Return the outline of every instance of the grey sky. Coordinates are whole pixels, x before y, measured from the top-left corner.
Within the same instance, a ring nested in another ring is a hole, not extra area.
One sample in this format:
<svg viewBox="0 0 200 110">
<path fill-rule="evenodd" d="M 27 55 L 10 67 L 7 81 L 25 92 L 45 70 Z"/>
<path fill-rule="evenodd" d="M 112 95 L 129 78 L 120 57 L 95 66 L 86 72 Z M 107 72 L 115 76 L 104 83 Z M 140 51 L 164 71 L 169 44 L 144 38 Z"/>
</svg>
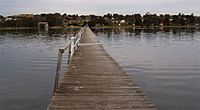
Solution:
<svg viewBox="0 0 200 110">
<path fill-rule="evenodd" d="M 177 14 L 180 12 L 187 14 L 189 14 L 193 13 L 196 15 L 200 15 L 200 0 L 0 0 L 0 14 L 5 16 L 10 15 L 14 15 L 24 13 L 32 13 L 36 14 L 45 13 L 55 13 L 55 12 L 71 14 L 95 14 L 100 15 L 108 13 L 130 14 L 140 13 L 143 14 L 147 12 L 162 14 L 161 13 Z"/>
</svg>

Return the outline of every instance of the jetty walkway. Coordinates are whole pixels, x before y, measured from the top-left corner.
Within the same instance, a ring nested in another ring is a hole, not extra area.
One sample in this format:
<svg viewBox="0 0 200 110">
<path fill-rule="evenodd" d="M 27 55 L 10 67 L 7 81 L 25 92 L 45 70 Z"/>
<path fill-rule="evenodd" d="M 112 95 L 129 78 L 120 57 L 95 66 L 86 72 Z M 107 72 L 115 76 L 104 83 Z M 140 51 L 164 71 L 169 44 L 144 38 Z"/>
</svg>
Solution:
<svg viewBox="0 0 200 110">
<path fill-rule="evenodd" d="M 56 88 L 55 92 L 47 109 L 50 110 L 157 110 L 154 104 L 152 104 L 145 94 L 127 74 L 123 70 L 104 49 L 97 37 L 94 34 L 89 27 L 84 27 L 83 31 L 79 46 L 72 57 L 69 64 L 67 72 L 65 74 L 63 80 L 59 81 L 58 88 Z"/>
</svg>

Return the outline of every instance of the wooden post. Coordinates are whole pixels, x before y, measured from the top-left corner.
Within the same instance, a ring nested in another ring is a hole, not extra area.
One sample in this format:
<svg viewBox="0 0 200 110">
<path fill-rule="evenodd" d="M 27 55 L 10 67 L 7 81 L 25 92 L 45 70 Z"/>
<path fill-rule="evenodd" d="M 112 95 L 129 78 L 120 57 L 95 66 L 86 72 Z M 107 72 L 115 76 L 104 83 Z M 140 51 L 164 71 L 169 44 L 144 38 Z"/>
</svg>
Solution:
<svg viewBox="0 0 200 110">
<path fill-rule="evenodd" d="M 69 46 L 68 59 L 68 64 L 69 64 L 71 57 L 71 44 L 70 42 Z"/>
<path fill-rule="evenodd" d="M 60 76 L 60 72 L 59 74 L 61 67 L 62 59 L 62 55 L 64 52 L 64 50 L 63 49 L 59 49 L 58 54 L 57 64 L 56 71 L 55 81 L 54 86 L 54 92 L 52 93 L 56 93 L 55 92 L 58 87 L 59 80 Z"/>
</svg>

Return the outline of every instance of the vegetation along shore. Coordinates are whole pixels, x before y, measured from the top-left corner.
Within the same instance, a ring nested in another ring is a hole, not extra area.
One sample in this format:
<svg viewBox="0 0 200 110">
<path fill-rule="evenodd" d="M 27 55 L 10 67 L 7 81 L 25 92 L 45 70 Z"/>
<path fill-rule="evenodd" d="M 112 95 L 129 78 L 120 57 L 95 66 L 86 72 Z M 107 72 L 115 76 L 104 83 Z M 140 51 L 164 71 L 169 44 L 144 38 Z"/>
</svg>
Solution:
<svg viewBox="0 0 200 110">
<path fill-rule="evenodd" d="M 54 29 L 61 28 L 79 28 L 86 24 L 87 24 L 92 27 L 105 28 L 133 28 L 131 27 L 142 29 L 146 28 L 159 27 L 175 27 L 188 28 L 199 27 L 200 25 L 200 16 L 195 16 L 194 14 L 186 15 L 182 13 L 176 14 L 178 15 L 162 14 L 158 15 L 154 14 L 152 14 L 148 12 L 144 15 L 138 14 L 127 15 L 115 14 L 107 14 L 102 16 L 94 15 L 77 15 L 79 14 L 70 15 L 57 13 L 51 14 L 52 13 L 46 14 L 39 14 L 35 15 L 31 14 L 22 14 L 10 16 L 4 16 L 0 15 L 0 30 L 21 29 L 36 29 L 38 26 L 38 22 L 47 22 L 50 28 Z"/>
</svg>

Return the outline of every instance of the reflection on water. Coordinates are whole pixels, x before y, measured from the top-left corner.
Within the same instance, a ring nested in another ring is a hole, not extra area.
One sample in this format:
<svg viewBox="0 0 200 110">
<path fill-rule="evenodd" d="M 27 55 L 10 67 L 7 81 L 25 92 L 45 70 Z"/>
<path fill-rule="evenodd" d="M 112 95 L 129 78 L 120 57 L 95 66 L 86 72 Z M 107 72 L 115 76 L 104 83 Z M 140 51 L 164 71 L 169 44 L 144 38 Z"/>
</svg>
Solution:
<svg viewBox="0 0 200 110">
<path fill-rule="evenodd" d="M 0 110 L 45 110 L 49 102 L 52 95 L 53 84 L 55 75 L 55 71 L 57 56 L 57 52 L 58 48 L 65 46 L 68 41 L 68 38 L 75 35 L 80 29 L 67 29 L 65 30 L 51 30 L 47 33 L 48 32 L 39 32 L 39 34 L 37 30 L 28 30 L 6 31 L 0 31 L 0 63 L 1 70 L 0 75 Z M 66 66 L 66 58 L 63 62 L 63 67 Z"/>
<path fill-rule="evenodd" d="M 95 31 L 105 48 L 114 58 L 118 62 L 146 93 L 154 103 L 158 106 L 160 110 L 199 110 L 200 96 L 200 86 L 199 88 L 200 74 L 200 31 L 191 29 L 172 29 L 174 30 L 165 29 L 160 31 L 159 29 L 149 30 L 119 29 L 96 29 Z M 0 31 L 0 75 L 0 110 L 45 110 L 49 102 L 52 95 L 52 91 L 55 73 L 55 69 L 57 57 L 57 52 L 58 48 L 62 47 L 68 42 L 68 38 L 75 35 L 79 29 L 68 29 L 64 30 L 50 30 L 47 32 L 39 32 L 36 30 Z M 63 67 L 66 67 L 66 58 L 63 62 Z"/>
<path fill-rule="evenodd" d="M 103 44 L 104 47 L 108 52 L 124 69 L 137 83 L 157 106 L 161 110 L 200 110 L 200 31 L 192 29 L 175 29 L 171 30 L 169 29 L 165 29 L 161 31 L 155 29 L 153 30 L 145 30 L 123 29 L 96 29 L 95 32 Z"/>
</svg>

